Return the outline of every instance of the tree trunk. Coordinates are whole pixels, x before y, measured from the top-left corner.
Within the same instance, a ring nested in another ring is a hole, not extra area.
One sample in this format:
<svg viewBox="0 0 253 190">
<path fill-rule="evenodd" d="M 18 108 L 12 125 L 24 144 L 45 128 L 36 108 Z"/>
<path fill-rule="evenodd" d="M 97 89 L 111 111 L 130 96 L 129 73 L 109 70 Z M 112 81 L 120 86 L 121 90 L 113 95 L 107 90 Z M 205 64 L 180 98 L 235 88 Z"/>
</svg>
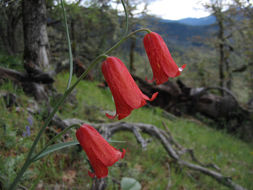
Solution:
<svg viewBox="0 0 253 190">
<path fill-rule="evenodd" d="M 14 53 L 9 45 L 7 38 L 7 37 L 3 28 L 0 23 L 0 36 L 3 43 L 3 46 L 6 52 L 10 55 L 14 55 Z"/>
<path fill-rule="evenodd" d="M 16 54 L 18 49 L 17 50 L 18 45 L 16 42 L 16 32 L 18 24 L 21 18 L 21 13 L 20 6 L 21 6 L 19 2 L 12 1 L 11 3 L 9 0 L 9 2 L 5 0 L 6 1 L 3 1 L 1 6 L 0 9 L 1 18 L 0 27 L 0 36 L 2 39 L 4 45 L 4 49 L 6 50 L 9 55 L 14 55 Z"/>
<path fill-rule="evenodd" d="M 136 39 L 134 36 L 133 38 L 131 38 L 130 50 L 129 57 L 130 62 L 129 60 L 130 68 L 130 73 L 134 73 L 135 72 L 134 61 L 134 51 L 136 44 Z"/>
<path fill-rule="evenodd" d="M 49 50 L 48 52 L 49 45 L 48 41 L 47 28 L 46 23 L 47 25 L 46 6 L 46 0 L 22 0 L 22 6 L 24 38 L 24 66 L 26 70 L 29 75 L 35 75 L 44 71 L 49 71 Z"/>
<path fill-rule="evenodd" d="M 227 64 L 225 64 L 226 68 L 227 78 L 226 82 L 226 86 L 230 91 L 232 87 L 232 73 L 230 67 L 229 61 L 227 59 L 225 63 Z"/>
<path fill-rule="evenodd" d="M 219 14 L 223 14 L 222 13 L 218 13 L 217 12 L 218 16 L 215 17 L 218 18 L 218 23 L 219 29 L 218 40 L 220 41 L 219 44 L 219 53 L 220 57 L 219 64 L 219 75 L 220 83 L 220 87 L 223 88 L 225 87 L 224 76 L 224 64 L 225 60 L 224 51 L 224 45 L 225 41 L 224 36 L 224 31 L 223 18 L 219 18 L 223 16 L 220 15 L 219 17 Z M 222 94 L 223 96 L 223 91 Z"/>
<path fill-rule="evenodd" d="M 18 18 L 13 17 L 10 22 L 10 23 L 7 24 L 7 38 L 9 45 L 9 46 L 11 49 L 14 55 L 15 54 L 17 53 L 17 49 L 16 36 L 15 36 L 17 25 L 19 21 L 20 17 Z"/>
<path fill-rule="evenodd" d="M 23 84 L 24 91 L 25 91 L 34 95 L 38 101 L 48 101 L 48 92 L 45 88 L 50 86 L 43 85 L 40 81 L 33 80 L 42 75 L 42 78 L 51 78 L 49 73 L 50 69 L 49 60 L 49 47 L 47 31 L 47 27 L 46 4 L 46 0 L 23 0 L 22 3 L 23 28 L 24 34 L 24 67 L 27 73 L 29 78 L 34 79 L 31 81 Z M 37 93 L 40 96 L 36 96 Z"/>
</svg>

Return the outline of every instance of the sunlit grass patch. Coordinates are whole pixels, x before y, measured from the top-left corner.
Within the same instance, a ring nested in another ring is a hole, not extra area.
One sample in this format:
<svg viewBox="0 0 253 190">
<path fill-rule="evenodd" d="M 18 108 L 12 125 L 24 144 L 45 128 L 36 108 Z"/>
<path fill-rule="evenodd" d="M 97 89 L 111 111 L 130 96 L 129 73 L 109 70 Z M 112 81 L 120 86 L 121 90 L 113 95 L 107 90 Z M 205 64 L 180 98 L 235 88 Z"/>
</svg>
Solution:
<svg viewBox="0 0 253 190">
<path fill-rule="evenodd" d="M 248 144 L 222 131 L 218 131 L 198 122 L 192 121 L 191 118 L 176 118 L 168 116 L 159 108 L 146 106 L 132 111 L 131 115 L 121 121 L 125 122 L 151 124 L 165 130 L 163 123 L 165 123 L 175 140 L 186 148 L 192 148 L 195 152 L 196 157 L 203 163 L 213 163 L 220 167 L 223 174 L 232 178 L 237 183 L 249 189 L 253 189 L 253 153 L 252 144 Z M 139 181 L 142 185 L 142 189 L 166 189 L 170 177 L 171 189 L 191 189 L 208 190 L 212 189 L 227 190 L 227 188 L 218 183 L 213 179 L 200 173 L 191 171 L 186 168 L 181 168 L 171 160 L 164 148 L 157 139 L 146 134 L 142 135 L 144 139 L 150 139 L 146 150 L 143 150 L 132 133 L 123 131 L 115 134 L 112 138 L 112 140 L 123 142 L 111 142 L 112 145 L 119 149 L 126 148 L 126 153 L 125 158 L 116 163 L 115 165 L 109 168 L 108 185 L 108 189 L 113 189 L 114 185 L 113 180 L 119 181 L 124 177 L 132 177 Z M 14 107 L 7 109 L 0 98 L 0 113 L 1 117 L 0 140 L 0 173 L 8 176 L 10 180 L 14 178 L 16 174 L 16 166 L 20 167 L 31 144 L 43 121 L 42 116 L 38 115 L 34 117 L 34 121 L 30 137 L 23 137 L 22 134 L 29 122 L 27 121 L 28 113 L 24 108 L 29 102 L 30 97 L 25 96 L 23 92 L 18 90 L 14 90 L 11 84 L 7 84 L 2 90 L 12 90 L 19 96 L 21 104 L 20 106 L 23 111 L 19 111 Z M 85 159 L 85 153 L 76 146 L 65 150 L 54 153 L 33 164 L 27 173 L 22 184 L 28 187 L 32 184 L 48 189 L 54 187 L 57 183 L 62 189 L 77 188 L 89 189 L 92 183 L 92 179 L 88 175 L 89 166 Z M 105 112 L 111 112 L 115 111 L 114 103 L 109 88 L 98 88 L 98 82 L 86 81 L 84 80 L 77 86 L 74 101 L 68 100 L 57 113 L 62 119 L 71 118 L 76 118 L 87 121 L 96 123 L 111 122 L 118 122 L 118 120 L 110 120 L 105 116 Z M 60 93 L 66 89 L 67 74 L 59 74 L 54 85 Z M 37 148 L 42 148 L 49 138 L 45 134 Z M 70 133 L 70 137 L 75 140 L 74 130 Z M 58 98 L 52 98 L 51 102 L 52 106 Z M 190 156 L 183 156 L 184 159 L 190 160 Z M 3 123 L 7 126 L 3 128 Z M 73 82 L 77 79 L 74 77 Z"/>
</svg>

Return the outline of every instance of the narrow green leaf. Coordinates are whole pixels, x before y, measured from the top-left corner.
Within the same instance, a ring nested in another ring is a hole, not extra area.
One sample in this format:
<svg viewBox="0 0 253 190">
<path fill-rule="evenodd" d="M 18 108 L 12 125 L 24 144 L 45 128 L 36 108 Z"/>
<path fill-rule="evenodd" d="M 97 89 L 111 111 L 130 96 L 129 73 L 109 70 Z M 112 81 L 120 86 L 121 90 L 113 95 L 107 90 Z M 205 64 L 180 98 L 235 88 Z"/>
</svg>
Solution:
<svg viewBox="0 0 253 190">
<path fill-rule="evenodd" d="M 67 127 L 62 131 L 55 136 L 47 143 L 46 148 L 55 142 L 57 142 L 55 141 L 61 137 L 71 129 L 75 127 L 80 127 L 80 125 L 75 124 Z"/>
<path fill-rule="evenodd" d="M 34 158 L 33 157 L 33 162 L 38 160 L 47 155 L 51 153 L 62 149 L 68 147 L 73 146 L 79 144 L 79 142 L 77 141 L 72 141 L 70 142 L 60 143 L 49 146 L 47 149 L 40 154 Z"/>
<path fill-rule="evenodd" d="M 125 31 L 125 37 L 127 35 L 128 31 L 128 14 L 126 6 L 124 0 L 121 0 L 121 2 L 123 6 L 125 14 L 125 20 L 126 24 Z"/>
<path fill-rule="evenodd" d="M 69 56 L 69 66 L 70 64 L 69 78 L 67 86 L 67 90 L 70 87 L 73 73 L 73 61 L 72 50 L 71 45 L 69 32 L 68 28 L 67 19 L 66 13 L 63 0 L 61 0 L 61 5 L 63 13 L 64 18 L 64 22 L 65 26 L 66 34 L 68 44 Z"/>
</svg>

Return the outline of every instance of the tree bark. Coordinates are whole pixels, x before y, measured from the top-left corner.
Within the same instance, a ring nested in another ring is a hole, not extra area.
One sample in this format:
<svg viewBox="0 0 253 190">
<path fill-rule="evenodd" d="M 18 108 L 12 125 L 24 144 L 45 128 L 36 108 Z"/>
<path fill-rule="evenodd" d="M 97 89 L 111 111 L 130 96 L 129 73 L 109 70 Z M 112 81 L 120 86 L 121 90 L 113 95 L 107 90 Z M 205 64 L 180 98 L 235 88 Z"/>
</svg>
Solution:
<svg viewBox="0 0 253 190">
<path fill-rule="evenodd" d="M 132 39 L 131 37 L 130 49 L 129 58 L 130 62 L 129 60 L 130 69 L 130 73 L 134 73 L 135 72 L 134 61 L 134 52 L 136 44 L 136 39 L 134 36 Z"/>
<path fill-rule="evenodd" d="M 24 38 L 24 66 L 28 74 L 32 75 L 47 71 L 49 70 L 49 53 L 48 49 L 49 47 L 47 31 L 47 27 L 46 4 L 46 0 L 22 0 L 22 6 Z"/>
<path fill-rule="evenodd" d="M 219 48 L 219 56 L 220 54 L 219 61 L 219 73 L 220 83 L 220 87 L 223 88 L 225 87 L 224 76 L 224 61 L 225 63 L 224 48 L 225 41 L 224 36 L 224 28 L 223 17 L 220 8 L 216 8 L 216 10 L 215 14 L 218 21 L 219 33 L 218 32 Z M 222 95 L 224 95 L 223 93 L 222 91 Z"/>
<path fill-rule="evenodd" d="M 1 18 L 0 27 L 0 36 L 2 40 L 4 45 L 4 49 L 6 50 L 9 55 L 14 55 L 16 54 L 18 49 L 18 45 L 16 42 L 16 33 L 17 27 L 21 17 L 20 3 L 15 1 L 11 2 L 9 0 L 9 2 L 5 0 L 5 1 L 2 2 L 0 9 Z"/>
</svg>

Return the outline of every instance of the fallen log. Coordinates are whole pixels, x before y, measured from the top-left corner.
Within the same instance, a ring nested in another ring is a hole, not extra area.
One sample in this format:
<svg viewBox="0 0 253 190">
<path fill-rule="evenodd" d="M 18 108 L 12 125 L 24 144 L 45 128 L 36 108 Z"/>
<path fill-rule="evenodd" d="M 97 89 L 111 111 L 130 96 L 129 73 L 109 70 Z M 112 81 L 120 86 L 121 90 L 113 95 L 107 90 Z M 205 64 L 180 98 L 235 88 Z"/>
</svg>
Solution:
<svg viewBox="0 0 253 190">
<path fill-rule="evenodd" d="M 23 88 L 24 92 L 35 97 L 36 100 L 39 101 L 48 100 L 48 94 L 45 87 L 47 85 L 53 84 L 54 80 L 48 73 L 39 72 L 35 74 L 31 75 L 30 74 L 21 72 L 14 70 L 1 67 L 0 68 L 0 79 L 4 80 L 8 79 L 19 85 Z"/>
<path fill-rule="evenodd" d="M 145 81 L 139 77 L 133 76 L 138 83 L 141 90 L 150 97 L 155 91 L 159 93 L 156 99 L 152 102 L 149 103 L 154 106 L 158 106 L 165 110 L 174 114 L 178 116 L 187 114 L 185 115 L 197 116 L 200 114 L 206 117 L 210 120 L 216 123 L 219 128 L 226 128 L 230 132 L 234 133 L 240 131 L 240 135 L 243 139 L 248 140 L 252 140 L 253 134 L 253 129 L 249 126 L 253 126 L 253 119 L 252 121 L 253 110 L 248 109 L 247 107 L 241 106 L 236 97 L 230 90 L 224 88 L 216 87 L 208 87 L 194 88 L 186 86 L 182 81 L 178 80 L 175 82 L 169 81 L 163 84 L 157 86 L 151 83 Z M 220 96 L 216 93 L 211 93 L 211 90 L 215 90 L 222 91 L 226 96 Z"/>
<path fill-rule="evenodd" d="M 50 74 L 42 72 L 43 71 L 31 75 L 27 73 L 20 72 L 12 69 L 8 69 L 6 68 L 0 67 L 0 79 L 8 79 L 17 82 L 34 82 L 44 84 L 50 84 L 54 82 L 54 80 L 50 75 Z"/>
</svg>

